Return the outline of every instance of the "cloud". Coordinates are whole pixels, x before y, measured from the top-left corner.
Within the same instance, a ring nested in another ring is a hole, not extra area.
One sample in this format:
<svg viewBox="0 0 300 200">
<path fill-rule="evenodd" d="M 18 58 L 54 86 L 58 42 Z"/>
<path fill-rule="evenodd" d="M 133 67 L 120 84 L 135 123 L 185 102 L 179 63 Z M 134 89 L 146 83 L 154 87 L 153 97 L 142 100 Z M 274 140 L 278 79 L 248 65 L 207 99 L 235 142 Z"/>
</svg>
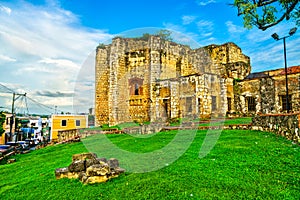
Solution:
<svg viewBox="0 0 300 200">
<path fill-rule="evenodd" d="M 205 6 L 212 3 L 216 3 L 216 1 L 214 0 L 196 0 L 196 3 L 201 6 Z"/>
<path fill-rule="evenodd" d="M 64 59 L 57 59 L 45 58 L 37 62 L 49 65 L 54 65 L 58 67 L 69 68 L 74 70 L 78 70 L 80 67 L 79 65 L 70 60 Z"/>
<path fill-rule="evenodd" d="M 9 15 L 11 14 L 12 10 L 8 7 L 0 5 L 0 11 L 5 13 Z"/>
<path fill-rule="evenodd" d="M 208 37 L 212 35 L 214 30 L 214 23 L 210 21 L 205 20 L 201 20 L 197 22 L 197 26 L 200 33 L 201 37 Z"/>
<path fill-rule="evenodd" d="M 66 101 L 70 104 L 69 100 L 65 100 L 62 98 L 69 98 L 71 94 L 57 91 L 73 91 L 77 76 L 82 64 L 91 52 L 95 51 L 96 47 L 99 43 L 107 41 L 113 37 L 104 30 L 100 30 L 88 28 L 81 25 L 79 16 L 78 16 L 67 10 L 61 8 L 58 1 L 54 0 L 49 0 L 47 5 L 42 5 L 36 6 L 24 1 L 17 1 L 13 3 L 8 3 L 4 6 L 0 4 L 0 42 L 1 46 L 0 51 L 0 62 L 7 63 L 1 68 L 6 73 L 0 73 L 0 80 L 9 84 L 14 84 L 18 83 L 26 92 L 43 97 L 42 101 L 49 102 L 55 102 L 51 99 L 60 97 L 62 102 Z M 39 93 L 33 91 L 44 91 Z M 8 77 L 14 77 L 13 79 Z M 0 98 L 0 104 L 2 103 Z"/>
<path fill-rule="evenodd" d="M 1 54 L 0 55 L 0 60 L 8 62 L 16 62 L 17 60 L 8 56 Z"/>
<path fill-rule="evenodd" d="M 245 28 L 234 24 L 232 21 L 228 21 L 224 24 L 226 24 L 228 32 L 231 34 L 234 34 L 239 33 L 237 34 L 244 33 L 246 31 Z"/>
<path fill-rule="evenodd" d="M 62 92 L 58 91 L 54 92 L 50 91 L 38 91 L 37 90 L 36 95 L 40 96 L 53 97 L 73 97 L 74 93 L 75 92 Z"/>
<path fill-rule="evenodd" d="M 197 17 L 196 16 L 186 15 L 181 17 L 183 18 L 182 19 L 183 25 L 187 25 L 193 23 L 191 22 L 195 22 L 194 21 Z"/>
</svg>

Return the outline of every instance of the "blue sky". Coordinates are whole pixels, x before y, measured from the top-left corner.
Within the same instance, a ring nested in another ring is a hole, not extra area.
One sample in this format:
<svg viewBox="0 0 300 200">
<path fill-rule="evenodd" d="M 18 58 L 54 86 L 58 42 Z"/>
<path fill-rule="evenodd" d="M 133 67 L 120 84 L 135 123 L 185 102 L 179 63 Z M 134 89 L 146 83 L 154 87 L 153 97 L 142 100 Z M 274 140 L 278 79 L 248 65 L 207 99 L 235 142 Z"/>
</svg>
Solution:
<svg viewBox="0 0 300 200">
<path fill-rule="evenodd" d="M 233 0 L 164 0 L 140 1 L 134 0 L 130 1 L 86 0 L 35 0 L 28 1 L 22 0 L 0 1 L 0 83 L 20 93 L 26 93 L 30 97 L 52 108 L 57 106 L 58 110 L 73 112 L 77 112 L 73 105 L 74 88 L 83 87 L 79 84 L 80 80 L 90 80 L 90 83 L 85 85 L 88 92 L 84 98 L 76 99 L 86 106 L 80 112 L 86 111 L 87 107 L 93 107 L 92 76 L 93 54 L 98 43 L 106 43 L 113 37 L 119 35 L 127 35 L 131 33 L 163 29 L 168 29 L 181 33 L 184 37 L 173 37 L 178 42 L 187 41 L 192 46 L 199 47 L 211 44 L 222 44 L 228 42 L 233 42 L 240 46 L 244 54 L 250 56 L 253 72 L 284 67 L 282 41 L 274 41 L 270 35 L 276 31 L 280 36 L 286 35 L 295 24 L 289 22 L 285 22 L 265 31 L 254 28 L 250 30 L 243 28 L 242 19 L 237 16 L 237 10 L 229 5 Z M 300 29 L 295 35 L 287 39 L 287 57 L 289 66 L 300 65 Z M 0 87 L 0 103 L 1 107 L 9 108 L 11 104 L 11 94 L 5 93 L 5 89 Z M 32 104 L 29 110 L 36 113 L 39 108 Z"/>
</svg>

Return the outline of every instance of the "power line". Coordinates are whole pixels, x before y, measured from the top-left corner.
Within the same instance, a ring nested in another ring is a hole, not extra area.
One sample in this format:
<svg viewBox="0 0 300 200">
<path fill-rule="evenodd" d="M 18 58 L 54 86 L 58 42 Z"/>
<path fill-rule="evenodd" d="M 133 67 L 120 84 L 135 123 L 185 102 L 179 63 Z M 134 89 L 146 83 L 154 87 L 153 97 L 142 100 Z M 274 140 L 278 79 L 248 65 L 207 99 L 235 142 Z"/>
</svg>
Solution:
<svg viewBox="0 0 300 200">
<path fill-rule="evenodd" d="M 22 96 L 20 100 L 22 102 L 18 104 L 21 104 L 23 101 L 23 106 L 20 106 L 20 108 L 22 107 L 26 108 L 27 114 L 29 114 L 29 107 L 30 103 L 28 103 L 27 99 L 35 105 L 42 109 L 42 110 L 47 112 L 50 113 L 61 112 L 63 113 L 64 111 L 56 109 L 58 108 L 56 107 L 54 108 L 47 105 L 43 104 L 36 100 L 32 98 L 28 97 L 28 93 L 26 96 Z M 12 89 L 0 83 L 0 93 L 11 93 L 16 94 L 16 92 Z"/>
<path fill-rule="evenodd" d="M 0 90 L 0 91 L 4 93 L 15 93 L 14 90 L 11 89 L 4 85 L 0 83 L 0 87 L 1 85 Z M 4 87 L 5 90 L 3 90 Z"/>
<path fill-rule="evenodd" d="M 54 110 L 55 111 L 64 112 L 61 110 L 57 110 L 57 109 L 41 103 L 27 96 L 28 99 L 34 103 L 42 108 L 47 109 L 49 109 L 48 112 L 50 109 L 52 114 Z"/>
</svg>

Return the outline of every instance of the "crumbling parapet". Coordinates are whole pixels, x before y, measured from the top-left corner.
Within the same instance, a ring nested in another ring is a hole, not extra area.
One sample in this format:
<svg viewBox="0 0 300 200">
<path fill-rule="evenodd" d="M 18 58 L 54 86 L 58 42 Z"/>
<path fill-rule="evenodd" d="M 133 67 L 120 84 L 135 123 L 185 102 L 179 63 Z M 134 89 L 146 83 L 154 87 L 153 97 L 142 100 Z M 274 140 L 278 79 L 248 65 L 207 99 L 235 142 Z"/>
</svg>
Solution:
<svg viewBox="0 0 300 200">
<path fill-rule="evenodd" d="M 85 184 L 89 184 L 105 182 L 112 178 L 118 177 L 120 174 L 125 172 L 125 170 L 119 167 L 119 161 L 115 158 L 111 158 L 108 160 L 105 158 L 98 158 L 95 153 L 84 153 L 82 154 L 77 154 L 73 155 L 72 159 L 72 163 L 67 167 L 59 168 L 56 169 L 55 172 L 56 179 L 67 178 L 73 178 L 78 179 Z"/>
</svg>

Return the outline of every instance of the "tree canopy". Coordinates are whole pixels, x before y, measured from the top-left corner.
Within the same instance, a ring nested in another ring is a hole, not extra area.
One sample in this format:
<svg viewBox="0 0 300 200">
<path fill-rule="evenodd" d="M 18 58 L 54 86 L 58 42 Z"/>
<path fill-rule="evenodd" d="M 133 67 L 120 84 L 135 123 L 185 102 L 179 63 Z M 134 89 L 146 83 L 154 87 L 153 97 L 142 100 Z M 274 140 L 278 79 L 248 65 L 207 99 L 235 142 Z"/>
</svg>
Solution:
<svg viewBox="0 0 300 200">
<path fill-rule="evenodd" d="M 300 0 L 234 0 L 234 2 L 232 5 L 238 9 L 238 16 L 242 16 L 244 21 L 244 27 L 251 29 L 255 25 L 258 29 L 265 30 L 285 20 L 294 20 L 296 25 L 299 26 L 300 24 Z"/>
<path fill-rule="evenodd" d="M 6 131 L 3 129 L 3 125 L 6 119 L 6 117 L 4 113 L 2 112 L 4 111 L 0 111 L 0 136 Z"/>
</svg>

